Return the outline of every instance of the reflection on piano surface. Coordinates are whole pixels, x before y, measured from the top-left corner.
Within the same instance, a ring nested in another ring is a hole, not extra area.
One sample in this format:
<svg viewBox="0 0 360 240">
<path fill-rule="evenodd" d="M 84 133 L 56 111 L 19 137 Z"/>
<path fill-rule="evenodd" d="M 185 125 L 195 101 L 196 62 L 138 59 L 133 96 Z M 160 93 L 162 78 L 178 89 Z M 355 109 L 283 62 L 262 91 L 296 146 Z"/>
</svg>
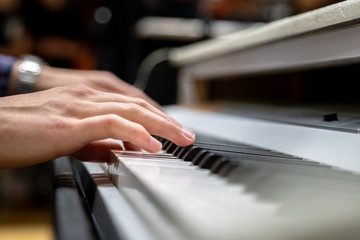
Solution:
<svg viewBox="0 0 360 240">
<path fill-rule="evenodd" d="M 267 239 L 313 240 L 326 239 L 360 239 L 360 124 L 358 111 L 336 113 L 315 109 L 257 108 L 253 105 L 236 105 L 242 108 L 215 108 L 211 111 L 198 110 L 176 106 L 165 109 L 183 124 L 197 133 L 197 140 L 193 146 L 179 147 L 164 139 L 160 139 L 163 143 L 163 151 L 157 154 L 143 152 L 115 151 L 109 163 L 82 163 L 75 160 L 64 170 L 56 173 L 74 176 L 77 188 L 69 195 L 79 192 L 81 196 L 77 201 L 80 206 L 83 201 L 91 216 L 91 221 L 84 229 L 94 229 L 93 239 L 150 239 L 157 240 L 180 239 L 200 240 Z M 358 74 L 360 61 L 359 26 L 360 0 L 349 0 L 309 14 L 302 15 L 239 34 L 238 44 L 234 38 L 220 39 L 183 49 L 176 49 L 174 54 L 180 69 L 180 102 L 194 104 L 198 99 L 195 86 L 215 78 L 220 82 L 232 78 L 239 82 L 248 77 L 298 72 L 307 72 L 302 76 L 309 76 L 309 70 L 320 70 L 311 81 L 325 73 L 330 77 L 335 69 L 343 71 L 343 78 L 337 81 L 332 90 L 341 89 L 343 96 L 352 92 L 351 103 L 360 104 L 356 83 L 346 81 L 349 67 Z M 320 93 L 327 92 L 327 79 L 321 79 L 321 86 L 316 90 Z M 327 98 L 320 103 L 332 103 L 339 95 L 330 94 L 334 99 Z M 66 224 L 59 224 L 59 231 L 66 232 Z M 261 37 L 252 44 L 252 37 Z M 316 100 L 324 100 L 321 94 Z"/>
</svg>

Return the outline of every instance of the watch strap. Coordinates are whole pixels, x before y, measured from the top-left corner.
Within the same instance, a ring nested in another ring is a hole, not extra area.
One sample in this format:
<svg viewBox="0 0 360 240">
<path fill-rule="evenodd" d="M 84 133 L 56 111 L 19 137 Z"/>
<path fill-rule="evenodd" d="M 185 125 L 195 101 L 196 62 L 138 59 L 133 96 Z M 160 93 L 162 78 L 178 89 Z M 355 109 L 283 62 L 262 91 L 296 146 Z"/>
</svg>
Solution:
<svg viewBox="0 0 360 240">
<path fill-rule="evenodd" d="M 30 93 L 35 91 L 35 83 L 37 82 L 39 74 L 41 73 L 42 66 L 47 64 L 42 60 L 42 59 L 36 56 L 30 55 L 26 55 L 21 58 L 21 62 L 18 66 L 19 73 L 18 92 L 21 93 Z"/>
</svg>

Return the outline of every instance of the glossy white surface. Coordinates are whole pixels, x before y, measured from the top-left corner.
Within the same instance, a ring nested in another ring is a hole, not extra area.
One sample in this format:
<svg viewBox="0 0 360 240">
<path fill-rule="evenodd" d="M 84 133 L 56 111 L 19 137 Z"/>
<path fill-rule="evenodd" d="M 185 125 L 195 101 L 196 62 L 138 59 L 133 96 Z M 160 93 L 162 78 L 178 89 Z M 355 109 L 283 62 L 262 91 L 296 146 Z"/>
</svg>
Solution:
<svg viewBox="0 0 360 240">
<path fill-rule="evenodd" d="M 191 110 L 179 107 L 168 107 L 167 111 L 183 124 L 199 133 L 222 139 L 248 144 L 289 154 L 333 166 L 333 168 L 320 165 L 295 164 L 284 162 L 261 161 L 242 165 L 225 177 L 221 177 L 163 152 L 156 154 L 122 151 L 115 151 L 109 166 L 89 163 L 84 164 L 92 176 L 108 175 L 115 186 L 100 186 L 99 190 L 113 221 L 123 233 L 126 239 L 131 239 L 224 240 L 246 239 L 253 240 L 262 239 L 275 240 L 282 239 L 293 240 L 308 239 L 317 240 L 360 239 L 360 177 L 357 173 L 360 169 L 359 158 L 360 135 L 356 134 L 292 125 L 209 112 Z M 351 170 L 353 172 L 341 171 L 335 167 Z"/>
<path fill-rule="evenodd" d="M 170 52 L 170 61 L 177 66 L 189 65 L 195 62 L 204 60 L 243 49 L 277 40 L 286 38 L 313 31 L 319 29 L 360 18 L 359 17 L 360 5 L 360 0 L 348 0 L 342 2 L 294 16 L 293 16 L 269 23 L 253 29 L 244 30 L 217 38 L 186 46 L 172 49 Z"/>
<path fill-rule="evenodd" d="M 167 112 L 184 125 L 196 132 L 236 142 L 245 143 L 252 145 L 285 153 L 337 167 L 356 172 L 360 172 L 360 135 L 358 134 L 335 131 L 273 122 L 225 114 L 203 111 L 196 111 L 186 108 L 174 106 L 167 108 Z"/>
<path fill-rule="evenodd" d="M 129 156 L 124 151 L 116 151 L 109 169 L 110 177 L 121 193 L 134 195 L 131 199 L 133 207 L 146 216 L 148 211 L 138 199 L 146 200 L 147 206 L 157 210 L 155 215 L 169 225 L 157 225 L 151 226 L 158 230 L 161 237 L 171 225 L 186 239 L 203 240 L 208 239 L 253 239 L 338 239 L 340 235 L 346 239 L 355 239 L 360 236 L 360 221 L 360 212 L 354 210 L 360 206 L 360 194 L 353 192 L 360 184 L 352 179 L 332 181 L 326 174 L 322 176 L 314 176 L 304 168 L 300 174 L 290 171 L 288 167 L 276 169 L 267 168 L 262 165 L 255 166 L 250 173 L 246 171 L 237 171 L 224 178 L 218 176 L 191 164 L 178 159 L 168 158 L 158 154 L 152 158 L 133 155 Z M 233 181 L 228 179 L 238 179 Z"/>
</svg>

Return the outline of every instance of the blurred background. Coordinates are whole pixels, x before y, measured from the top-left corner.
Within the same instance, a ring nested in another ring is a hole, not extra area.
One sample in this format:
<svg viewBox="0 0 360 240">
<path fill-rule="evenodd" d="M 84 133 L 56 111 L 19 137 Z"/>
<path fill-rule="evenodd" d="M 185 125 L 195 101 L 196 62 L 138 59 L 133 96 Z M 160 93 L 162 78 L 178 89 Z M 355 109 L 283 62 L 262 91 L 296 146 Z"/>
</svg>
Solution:
<svg viewBox="0 0 360 240">
<path fill-rule="evenodd" d="M 41 57 L 53 66 L 80 69 L 98 69 L 111 71 L 124 80 L 134 84 L 139 66 L 145 57 L 157 49 L 179 46 L 237 31 L 261 23 L 268 22 L 338 2 L 338 0 L 131 0 L 29 0 L 25 1 L 17 0 L 0 0 L 0 52 L 18 57 L 30 53 Z M 146 92 L 161 104 L 173 104 L 176 99 L 174 85 L 176 73 L 167 66 L 157 66 L 164 71 L 160 73 L 154 68 L 152 82 L 147 87 Z"/>
<path fill-rule="evenodd" d="M 19 57 L 25 54 L 32 54 L 40 56 L 52 66 L 76 69 L 92 69 L 109 70 L 125 81 L 133 83 L 137 80 L 139 67 L 145 58 L 155 51 L 184 45 L 230 33 L 339 2 L 338 0 L 25 0 L 0 0 L 0 53 Z M 0 170 L 0 239 L 52 239 L 51 210 L 52 172 L 51 163 L 26 168 L 13 170 Z M 148 84 L 143 87 L 146 93 L 163 105 L 176 103 L 176 70 L 165 61 L 161 61 L 152 71 Z M 22 226 L 22 231 L 17 230 Z"/>
</svg>

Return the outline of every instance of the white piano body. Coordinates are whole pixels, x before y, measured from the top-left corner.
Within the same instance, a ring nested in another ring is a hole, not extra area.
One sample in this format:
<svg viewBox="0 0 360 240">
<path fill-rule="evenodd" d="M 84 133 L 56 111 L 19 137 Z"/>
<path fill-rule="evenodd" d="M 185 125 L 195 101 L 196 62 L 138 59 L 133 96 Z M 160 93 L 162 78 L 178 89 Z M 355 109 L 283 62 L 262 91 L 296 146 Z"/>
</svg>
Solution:
<svg viewBox="0 0 360 240">
<path fill-rule="evenodd" d="M 165 151 L 155 154 L 114 151 L 110 163 L 83 163 L 73 160 L 72 167 L 78 187 L 87 204 L 99 239 L 147 239 L 166 240 L 171 239 L 216 240 L 299 239 L 360 239 L 360 137 L 355 112 L 350 127 L 340 125 L 310 124 L 272 119 L 250 117 L 226 113 L 192 109 L 186 107 L 172 106 L 167 108 L 168 112 L 185 125 L 199 133 L 199 144 L 207 149 L 201 137 L 217 139 L 209 144 L 218 155 L 215 145 L 219 144 L 233 161 L 229 172 L 218 174 L 189 161 L 185 161 Z M 360 63 L 360 0 L 350 0 L 326 8 L 251 30 L 240 36 L 237 45 L 234 39 L 223 41 L 219 39 L 175 50 L 173 58 L 180 68 L 180 103 L 192 104 L 198 102 L 194 84 L 210 77 L 232 76 L 304 68 L 328 67 Z M 236 147 L 244 144 L 249 146 L 250 152 L 261 153 L 259 158 L 241 153 L 237 155 L 226 148 L 226 143 Z M 305 46 L 311 51 L 305 51 L 297 46 Z"/>
</svg>

